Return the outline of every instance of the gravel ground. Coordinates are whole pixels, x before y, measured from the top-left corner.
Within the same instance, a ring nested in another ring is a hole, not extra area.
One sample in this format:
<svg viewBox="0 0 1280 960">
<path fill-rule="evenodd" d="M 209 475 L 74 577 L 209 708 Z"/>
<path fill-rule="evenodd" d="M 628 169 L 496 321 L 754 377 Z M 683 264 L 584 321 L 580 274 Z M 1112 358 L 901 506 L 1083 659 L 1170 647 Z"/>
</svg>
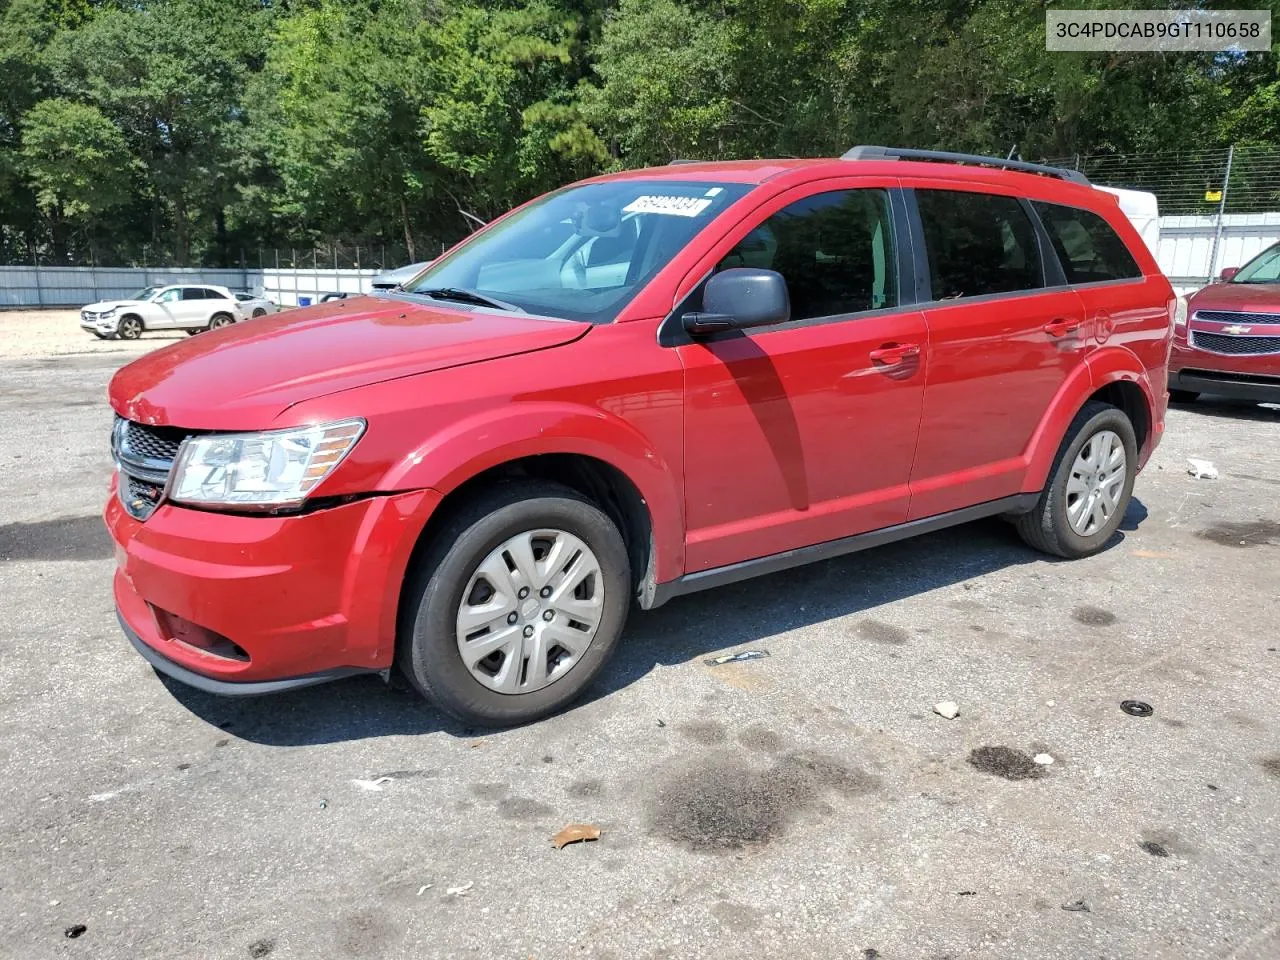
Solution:
<svg viewBox="0 0 1280 960">
<path fill-rule="evenodd" d="M 98 518 L 109 468 L 104 387 L 125 346 L 82 337 L 0 363 L 0 561 L 0 763 L 0 957 L 173 957 L 850 958 L 1280 957 L 1280 412 L 1212 400 L 1170 412 L 1169 430 L 1113 547 L 1091 560 L 1057 564 L 1024 549 L 998 520 L 690 597 L 631 618 L 621 649 L 593 700 L 524 730 L 479 734 L 459 728 L 416 699 L 365 678 L 255 701 L 227 702 L 161 683 L 118 632 L 110 599 L 111 547 Z M 602 838 L 555 851 L 550 836 L 571 821 L 598 824 Z M 769 650 L 768 660 L 707 667 L 705 657 L 745 649 Z M 1215 460 L 1221 480 L 1192 480 L 1186 456 Z M 1129 717 L 1118 705 L 1130 697 L 1153 704 L 1154 717 Z M 942 699 L 959 703 L 960 718 L 946 721 L 931 710 Z M 378 791 L 356 784 L 386 776 Z"/>
<path fill-rule="evenodd" d="M 15 311 L 0 311 L 0 358 L 28 357 L 33 358 L 79 355 L 112 355 L 120 362 L 187 336 L 183 331 L 157 331 L 144 333 L 137 341 L 100 340 L 91 333 L 79 327 L 79 310 L 19 310 Z"/>
</svg>

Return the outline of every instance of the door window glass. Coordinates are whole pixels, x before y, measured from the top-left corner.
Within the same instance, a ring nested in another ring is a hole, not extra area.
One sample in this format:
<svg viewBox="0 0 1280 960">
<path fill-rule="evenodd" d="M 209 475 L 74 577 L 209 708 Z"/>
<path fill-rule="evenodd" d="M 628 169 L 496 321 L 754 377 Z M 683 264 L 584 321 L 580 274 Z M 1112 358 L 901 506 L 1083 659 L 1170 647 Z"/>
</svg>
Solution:
<svg viewBox="0 0 1280 960">
<path fill-rule="evenodd" d="M 896 306 L 899 298 L 888 192 L 884 190 L 862 189 L 821 193 L 792 203 L 749 232 L 720 263 L 717 268 L 748 267 L 776 270 L 787 280 L 793 320 L 840 315 Z"/>
<path fill-rule="evenodd" d="M 1036 289 L 1044 287 L 1044 276 L 1034 229 L 1020 203 L 1012 197 L 970 192 L 924 189 L 916 192 L 930 270 L 933 300 L 944 300 Z"/>
<path fill-rule="evenodd" d="M 1034 207 L 1045 227 L 1069 283 L 1078 284 L 1135 278 L 1143 274 L 1122 240 L 1102 217 L 1089 211 L 1064 205 L 1035 202 Z"/>
</svg>

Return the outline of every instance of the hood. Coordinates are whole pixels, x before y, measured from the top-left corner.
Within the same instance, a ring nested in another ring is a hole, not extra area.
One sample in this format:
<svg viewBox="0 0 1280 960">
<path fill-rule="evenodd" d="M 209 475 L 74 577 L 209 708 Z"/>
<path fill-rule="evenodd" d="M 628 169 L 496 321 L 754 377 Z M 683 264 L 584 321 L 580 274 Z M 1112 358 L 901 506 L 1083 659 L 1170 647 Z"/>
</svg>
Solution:
<svg viewBox="0 0 1280 960">
<path fill-rule="evenodd" d="M 1189 313 L 1199 310 L 1230 310 L 1244 312 L 1280 313 L 1280 283 L 1255 284 L 1223 282 L 1208 285 L 1189 297 Z"/>
<path fill-rule="evenodd" d="M 590 324 L 536 318 L 521 314 L 417 304 L 404 299 L 360 297 L 262 317 L 250 324 L 228 326 L 155 351 L 120 369 L 109 384 L 109 399 L 114 410 L 122 416 L 146 423 L 212 430 L 254 430 L 268 428 L 279 414 L 296 403 L 365 385 L 566 344 L 586 334 Z"/>
<path fill-rule="evenodd" d="M 98 313 L 113 309 L 118 309 L 126 307 L 142 305 L 145 302 L 135 300 L 125 299 L 120 300 L 101 301 L 82 307 L 83 311 Z"/>
</svg>

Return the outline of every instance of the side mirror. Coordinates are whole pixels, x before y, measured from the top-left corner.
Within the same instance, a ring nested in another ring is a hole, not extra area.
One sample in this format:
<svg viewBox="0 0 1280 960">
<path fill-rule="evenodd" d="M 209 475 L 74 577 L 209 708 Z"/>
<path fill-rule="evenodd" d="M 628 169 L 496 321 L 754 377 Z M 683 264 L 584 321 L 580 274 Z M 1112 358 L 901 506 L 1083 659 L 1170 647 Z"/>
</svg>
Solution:
<svg viewBox="0 0 1280 960">
<path fill-rule="evenodd" d="M 790 318 L 790 303 L 785 279 L 776 271 L 753 268 L 732 268 L 715 274 L 706 283 L 703 295 L 703 311 L 687 313 L 683 318 L 684 327 L 692 337 L 733 329 L 744 329 L 786 323 Z"/>
<path fill-rule="evenodd" d="M 1225 267 L 1220 271 L 1218 279 L 1223 282 L 1229 281 L 1239 272 L 1240 268 L 1238 267 Z"/>
</svg>

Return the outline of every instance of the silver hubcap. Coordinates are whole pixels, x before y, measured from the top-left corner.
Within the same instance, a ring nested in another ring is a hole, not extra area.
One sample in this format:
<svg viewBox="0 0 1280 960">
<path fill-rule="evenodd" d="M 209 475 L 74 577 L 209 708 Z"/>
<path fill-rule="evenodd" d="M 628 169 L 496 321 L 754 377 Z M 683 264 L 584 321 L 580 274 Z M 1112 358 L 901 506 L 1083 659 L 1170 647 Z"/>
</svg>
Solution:
<svg viewBox="0 0 1280 960">
<path fill-rule="evenodd" d="M 230 324 L 231 323 L 230 319 L 223 317 L 213 319 L 212 327 L 219 328 Z"/>
<path fill-rule="evenodd" d="M 1092 536 L 1102 529 L 1117 512 L 1126 477 L 1126 456 L 1123 443 L 1117 433 L 1104 429 L 1091 437 L 1081 450 L 1072 466 L 1066 489 L 1066 508 L 1068 521 L 1075 532 L 1082 536 Z"/>
<path fill-rule="evenodd" d="M 582 540 L 562 530 L 542 529 L 515 534 L 487 555 L 470 578 L 456 618 L 456 640 L 464 664 L 477 681 L 498 693 L 517 694 L 534 692 L 561 678 L 580 661 L 596 635 L 603 612 L 604 588 L 599 561 Z"/>
</svg>

